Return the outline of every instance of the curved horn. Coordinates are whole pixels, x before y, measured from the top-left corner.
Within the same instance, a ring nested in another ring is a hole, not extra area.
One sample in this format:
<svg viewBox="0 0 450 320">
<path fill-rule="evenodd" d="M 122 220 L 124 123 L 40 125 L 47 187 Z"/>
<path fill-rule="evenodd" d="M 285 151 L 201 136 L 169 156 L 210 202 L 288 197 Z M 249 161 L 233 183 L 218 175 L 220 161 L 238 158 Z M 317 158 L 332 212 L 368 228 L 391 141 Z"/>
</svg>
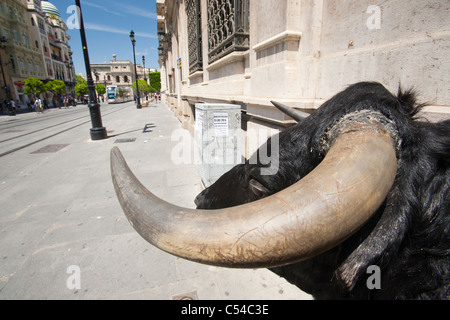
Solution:
<svg viewBox="0 0 450 320">
<path fill-rule="evenodd" d="M 290 107 L 281 103 L 274 101 L 270 101 L 271 103 L 281 111 L 289 116 L 298 122 L 299 121 L 304 119 L 308 117 L 309 115 L 308 113 L 300 111 L 296 109 Z"/>
<path fill-rule="evenodd" d="M 396 155 L 390 135 L 379 126 L 365 124 L 353 124 L 337 137 L 324 159 L 313 171 L 293 185 L 275 194 L 251 203 L 229 208 L 216 210 L 199 210 L 182 208 L 163 201 L 145 188 L 132 173 L 118 148 L 114 147 L 111 151 L 111 169 L 114 186 L 121 205 L 130 223 L 143 238 L 157 247 L 182 258 L 211 265 L 230 267 L 271 267 L 295 262 L 312 257 L 329 249 L 343 241 L 359 229 L 383 202 L 393 183 L 396 173 Z"/>
</svg>

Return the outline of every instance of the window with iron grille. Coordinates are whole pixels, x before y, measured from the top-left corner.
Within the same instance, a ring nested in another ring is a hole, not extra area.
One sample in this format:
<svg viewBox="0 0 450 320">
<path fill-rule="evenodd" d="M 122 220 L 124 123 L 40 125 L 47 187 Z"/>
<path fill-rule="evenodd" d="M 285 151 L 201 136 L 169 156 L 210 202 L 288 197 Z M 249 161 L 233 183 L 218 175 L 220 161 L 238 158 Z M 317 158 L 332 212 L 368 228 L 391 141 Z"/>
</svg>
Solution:
<svg viewBox="0 0 450 320">
<path fill-rule="evenodd" d="M 207 7 L 208 16 L 208 46 L 209 50 L 208 55 L 210 64 L 215 61 L 234 51 L 244 51 L 249 49 L 249 0 L 207 0 L 208 8 Z"/>
<path fill-rule="evenodd" d="M 188 40 L 189 62 L 189 73 L 192 74 L 197 71 L 201 71 L 203 67 L 202 58 L 202 46 L 201 23 L 200 0 L 186 0 L 186 9 L 188 29 Z"/>
</svg>

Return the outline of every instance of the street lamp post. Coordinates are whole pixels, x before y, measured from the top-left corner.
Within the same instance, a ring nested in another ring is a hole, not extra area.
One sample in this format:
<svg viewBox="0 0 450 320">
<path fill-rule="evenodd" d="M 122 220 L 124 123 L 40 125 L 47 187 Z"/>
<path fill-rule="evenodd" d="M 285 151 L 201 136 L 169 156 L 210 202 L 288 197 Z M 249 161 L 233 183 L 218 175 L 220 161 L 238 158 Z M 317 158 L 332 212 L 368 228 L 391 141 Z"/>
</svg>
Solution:
<svg viewBox="0 0 450 320">
<path fill-rule="evenodd" d="M 147 83 L 146 71 L 145 64 L 145 56 L 142 56 L 142 59 L 144 71 L 144 79 Z"/>
<path fill-rule="evenodd" d="M 94 69 L 95 80 L 94 83 L 94 89 L 95 87 L 98 94 L 98 91 L 98 87 L 97 89 L 99 82 L 99 77 L 100 73 L 95 70 L 97 69 Z M 98 95 L 97 96 L 96 98 L 98 103 L 100 103 L 100 96 Z"/>
<path fill-rule="evenodd" d="M 137 72 L 136 67 L 135 47 L 135 43 L 134 32 L 132 29 L 130 33 L 130 37 L 132 44 L 133 48 L 134 66 L 135 76 L 136 80 L 136 84 L 137 102 L 137 109 L 141 109 L 142 107 L 140 103 L 140 96 L 139 89 Z"/>
<path fill-rule="evenodd" d="M 142 60 L 144 69 L 144 81 L 147 83 L 145 84 L 149 84 L 147 82 L 146 72 L 145 63 L 145 56 L 142 56 Z M 145 93 L 146 98 L 146 102 L 148 99 L 148 95 L 149 94 Z"/>
<path fill-rule="evenodd" d="M 91 119 L 92 127 L 90 131 L 91 140 L 99 140 L 107 138 L 107 132 L 105 127 L 103 127 L 102 122 L 100 110 L 100 105 L 97 101 L 95 90 L 95 88 L 92 77 L 90 66 L 89 56 L 87 46 L 83 21 L 81 9 L 80 0 L 75 0 L 76 5 L 79 10 L 79 14 L 80 34 L 82 45 L 84 57 L 85 66 L 86 70 L 87 82 L 89 93 L 89 100 L 88 105 Z"/>
</svg>

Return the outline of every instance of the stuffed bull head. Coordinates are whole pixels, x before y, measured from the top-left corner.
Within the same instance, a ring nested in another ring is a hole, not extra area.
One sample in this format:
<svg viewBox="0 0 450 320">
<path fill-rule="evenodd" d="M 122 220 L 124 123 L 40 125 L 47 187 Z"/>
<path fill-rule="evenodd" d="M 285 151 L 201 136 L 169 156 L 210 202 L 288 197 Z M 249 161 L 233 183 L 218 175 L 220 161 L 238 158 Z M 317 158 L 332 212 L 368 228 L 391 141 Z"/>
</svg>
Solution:
<svg viewBox="0 0 450 320">
<path fill-rule="evenodd" d="M 266 267 L 270 268 L 297 264 L 346 245 L 348 239 L 358 232 L 373 219 L 377 220 L 357 243 L 341 257 L 329 277 L 337 277 L 344 289 L 352 292 L 364 266 L 374 262 L 395 241 L 396 233 L 382 236 L 383 223 L 393 223 L 391 215 L 385 222 L 383 215 L 399 202 L 395 197 L 404 175 L 406 155 L 405 143 L 413 139 L 407 135 L 414 131 L 412 118 L 419 109 L 410 107 L 414 103 L 410 93 L 393 96 L 379 83 L 358 83 L 341 92 L 326 102 L 310 116 L 293 111 L 287 113 L 299 122 L 279 134 L 279 169 L 275 176 L 249 175 L 243 179 L 243 171 L 257 172 L 258 164 L 249 170 L 246 164 L 237 166 L 200 194 L 196 199 L 197 209 L 182 208 L 164 201 L 145 188 L 134 175 L 117 147 L 111 149 L 111 174 L 118 199 L 130 223 L 141 236 L 156 247 L 185 259 L 217 266 L 243 268 Z M 242 193 L 242 189 L 253 189 L 255 182 L 265 190 L 250 199 L 237 201 L 228 205 L 220 202 L 220 195 L 227 191 L 233 199 L 233 192 Z M 290 108 L 274 103 L 280 110 Z M 365 246 L 374 246 L 369 254 Z M 402 234 L 402 228 L 395 227 Z"/>
</svg>

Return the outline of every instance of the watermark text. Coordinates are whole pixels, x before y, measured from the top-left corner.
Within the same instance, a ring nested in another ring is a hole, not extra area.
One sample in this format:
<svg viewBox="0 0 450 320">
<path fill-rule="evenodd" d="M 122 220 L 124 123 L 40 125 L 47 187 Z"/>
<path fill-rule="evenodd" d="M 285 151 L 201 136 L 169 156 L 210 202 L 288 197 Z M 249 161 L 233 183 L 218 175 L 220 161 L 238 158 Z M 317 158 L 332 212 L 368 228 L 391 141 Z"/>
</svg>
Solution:
<svg viewBox="0 0 450 320">
<path fill-rule="evenodd" d="M 66 273 L 71 275 L 67 278 L 66 285 L 69 290 L 77 290 L 81 288 L 81 271 L 79 266 L 75 265 L 71 265 L 67 267 Z"/>
</svg>

